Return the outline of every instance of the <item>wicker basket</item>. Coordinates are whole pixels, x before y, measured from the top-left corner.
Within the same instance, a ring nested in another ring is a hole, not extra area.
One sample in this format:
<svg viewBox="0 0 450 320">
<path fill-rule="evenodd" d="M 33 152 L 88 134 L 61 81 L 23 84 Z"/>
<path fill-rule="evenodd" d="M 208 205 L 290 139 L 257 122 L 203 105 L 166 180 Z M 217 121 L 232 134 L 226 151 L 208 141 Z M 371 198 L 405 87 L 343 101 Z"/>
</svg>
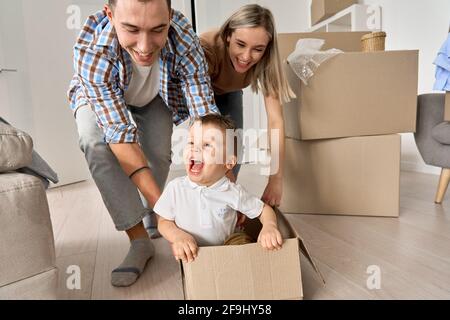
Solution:
<svg viewBox="0 0 450 320">
<path fill-rule="evenodd" d="M 386 33 L 384 32 L 375 32 L 368 34 L 364 35 L 361 39 L 362 51 L 365 52 L 380 51 L 384 51 L 385 49 L 385 43 Z"/>
</svg>

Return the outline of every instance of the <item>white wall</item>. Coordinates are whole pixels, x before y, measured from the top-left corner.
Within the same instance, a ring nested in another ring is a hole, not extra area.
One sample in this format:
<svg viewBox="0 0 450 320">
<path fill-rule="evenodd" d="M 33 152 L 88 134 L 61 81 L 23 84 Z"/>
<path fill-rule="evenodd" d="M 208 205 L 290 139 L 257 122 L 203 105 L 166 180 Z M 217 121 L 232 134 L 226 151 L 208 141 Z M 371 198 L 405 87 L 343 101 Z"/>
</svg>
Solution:
<svg viewBox="0 0 450 320">
<path fill-rule="evenodd" d="M 81 27 L 88 16 L 101 9 L 108 0 L 0 0 L 0 68 L 18 68 L 18 73 L 1 73 L 0 78 L 0 115 L 16 126 L 32 136 L 35 148 L 58 174 L 60 181 L 56 186 L 72 183 L 90 178 L 85 159 L 78 146 L 78 136 L 76 126 L 66 94 L 73 74 L 72 49 Z M 190 0 L 173 0 L 173 7 L 190 14 Z"/>
<path fill-rule="evenodd" d="M 450 17 L 450 0 L 359 0 L 359 4 L 376 5 L 381 7 L 382 30 L 387 33 L 386 44 L 386 50 L 398 50 L 419 49 L 419 77 L 418 94 L 433 92 L 434 77 L 435 67 L 432 63 L 437 55 L 437 51 L 445 40 L 449 29 Z M 426 165 L 423 161 L 417 149 L 412 133 L 402 134 L 402 147 L 401 166 L 402 170 L 415 171 L 436 174 L 440 174 L 440 169 L 436 167 Z M 303 10 L 309 13 L 310 0 L 303 2 Z"/>
<path fill-rule="evenodd" d="M 198 30 L 202 32 L 211 28 L 217 28 L 235 11 L 240 7 L 246 4 L 255 3 L 270 9 L 274 16 L 278 32 L 296 32 L 307 29 L 308 24 L 309 10 L 304 9 L 309 6 L 308 4 L 309 0 L 227 0 L 196 0 L 196 15 Z"/>
<path fill-rule="evenodd" d="M 450 0 L 362 0 L 360 3 L 378 5 L 382 7 L 382 28 L 387 33 L 386 44 L 386 50 L 419 49 L 419 83 L 418 90 L 419 94 L 433 92 L 435 66 L 432 64 L 440 47 L 445 40 L 448 34 L 450 19 Z M 413 134 L 402 134 L 402 169 L 416 171 L 438 174 L 440 173 L 439 168 L 426 165 L 418 152 L 414 139 Z"/>
<path fill-rule="evenodd" d="M 3 63 L 10 68 L 18 69 L 17 73 L 5 74 L 2 80 L 3 84 L 7 89 L 7 96 L 0 97 L 1 113 L 14 125 L 30 134 L 33 139 L 35 149 L 50 165 L 58 173 L 61 184 L 71 183 L 85 179 L 89 177 L 84 158 L 78 146 L 75 122 L 71 112 L 66 94 L 72 74 L 72 49 L 77 32 L 67 27 L 66 21 L 68 16 L 66 11 L 73 1 L 65 0 L 56 1 L 52 0 L 22 0 L 18 1 L 0 0 L 0 18 L 1 24 L 0 35 L 2 46 Z"/>
</svg>

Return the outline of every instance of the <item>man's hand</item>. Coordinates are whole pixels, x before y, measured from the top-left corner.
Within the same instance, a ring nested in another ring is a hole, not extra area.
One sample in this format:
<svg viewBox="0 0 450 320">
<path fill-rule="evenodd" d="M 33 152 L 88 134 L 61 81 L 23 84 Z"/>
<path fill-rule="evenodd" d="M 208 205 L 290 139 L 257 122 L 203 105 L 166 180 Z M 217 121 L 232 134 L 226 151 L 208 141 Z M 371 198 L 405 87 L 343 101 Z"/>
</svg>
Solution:
<svg viewBox="0 0 450 320">
<path fill-rule="evenodd" d="M 176 260 L 181 260 L 184 262 L 193 262 L 197 256 L 198 248 L 197 244 L 193 236 L 181 230 L 174 239 L 174 241 L 171 245 L 173 254 Z"/>
<path fill-rule="evenodd" d="M 263 226 L 258 237 L 258 242 L 260 243 L 263 248 L 270 250 L 280 250 L 283 242 L 281 234 L 275 224 L 269 223 L 268 223 L 264 225 Z"/>
</svg>

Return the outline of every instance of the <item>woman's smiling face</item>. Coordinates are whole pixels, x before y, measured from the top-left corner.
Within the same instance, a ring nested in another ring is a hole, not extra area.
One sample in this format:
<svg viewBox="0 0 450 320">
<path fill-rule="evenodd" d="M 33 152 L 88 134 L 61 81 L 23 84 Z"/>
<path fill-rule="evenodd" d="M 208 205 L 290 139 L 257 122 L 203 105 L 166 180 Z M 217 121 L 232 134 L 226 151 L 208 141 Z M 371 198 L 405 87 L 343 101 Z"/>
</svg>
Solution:
<svg viewBox="0 0 450 320">
<path fill-rule="evenodd" d="M 270 37 L 264 27 L 254 27 L 252 28 L 239 28 L 233 31 L 233 33 L 227 39 L 230 59 L 236 72 L 241 73 L 245 73 L 247 71 L 261 60 L 270 41 Z"/>
</svg>

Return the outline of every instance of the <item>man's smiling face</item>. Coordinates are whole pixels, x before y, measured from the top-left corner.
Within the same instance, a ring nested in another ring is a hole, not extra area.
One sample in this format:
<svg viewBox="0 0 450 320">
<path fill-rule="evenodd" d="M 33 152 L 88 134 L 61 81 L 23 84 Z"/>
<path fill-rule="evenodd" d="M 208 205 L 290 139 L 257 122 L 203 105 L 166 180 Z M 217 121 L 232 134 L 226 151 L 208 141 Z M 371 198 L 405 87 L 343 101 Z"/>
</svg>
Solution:
<svg viewBox="0 0 450 320">
<path fill-rule="evenodd" d="M 115 29 L 120 45 L 129 53 L 136 64 L 143 66 L 151 66 L 158 58 L 161 50 L 166 44 L 170 23 L 171 12 L 166 0 L 151 0 L 147 1 L 131 0 L 117 0 L 113 8 L 105 4 L 105 10 L 109 18 Z"/>
</svg>

